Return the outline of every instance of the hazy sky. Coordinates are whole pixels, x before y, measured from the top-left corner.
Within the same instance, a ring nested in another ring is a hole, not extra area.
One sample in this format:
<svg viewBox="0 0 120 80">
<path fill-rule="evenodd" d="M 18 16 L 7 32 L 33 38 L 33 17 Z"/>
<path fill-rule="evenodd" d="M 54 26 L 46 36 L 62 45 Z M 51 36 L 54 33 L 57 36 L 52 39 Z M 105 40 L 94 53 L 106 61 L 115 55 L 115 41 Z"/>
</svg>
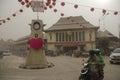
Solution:
<svg viewBox="0 0 120 80">
<path fill-rule="evenodd" d="M 116 36 L 118 36 L 118 27 L 120 24 L 120 4 L 119 6 L 120 0 L 61 0 L 57 0 L 57 5 L 52 9 L 49 9 L 47 10 L 43 13 L 39 13 L 39 16 L 47 26 L 45 26 L 45 30 L 46 29 L 50 27 L 58 21 L 61 16 L 59 15 L 62 13 L 66 14 L 65 15 L 64 17 L 71 16 L 83 16 L 87 21 L 96 26 L 99 26 L 99 18 L 101 22 L 100 27 L 101 30 L 105 30 L 106 29 L 112 33 Z M 3 38 L 4 40 L 11 39 L 17 40 L 17 39 L 30 34 L 30 26 L 27 24 L 30 24 L 32 19 L 36 19 L 36 13 L 31 10 L 31 8 L 27 8 L 22 6 L 18 1 L 19 0 L 0 0 L 0 20 L 5 19 L 8 17 L 11 17 L 11 19 L 11 20 L 6 22 L 6 23 L 1 25 L 0 28 L 0 39 Z M 102 9 L 106 9 L 109 14 L 110 15 L 108 15 L 104 17 L 102 15 Z M 60 1 L 63 2 L 61 1 L 67 2 L 65 6 L 63 8 L 60 4 Z M 18 12 L 16 18 L 15 16 L 14 18 L 10 16 L 17 11 Z M 74 4 L 79 4 L 79 6 L 76 10 L 73 6 L 74 6 Z M 115 11 L 119 11 L 119 14 L 116 16 L 113 14 L 114 12 Z M 92 7 L 95 8 L 95 11 L 93 12 L 90 11 L 91 6 Z M 23 13 L 19 13 L 18 9 L 19 10 L 20 9 L 23 8 Z M 55 7 L 58 11 L 57 13 L 53 12 L 53 10 Z M 85 7 L 85 6 L 89 6 L 90 7 Z M 45 1 L 47 0 L 43 0 Z M 112 11 L 110 10 L 114 10 Z M 71 3 L 73 4 L 70 4 Z"/>
</svg>

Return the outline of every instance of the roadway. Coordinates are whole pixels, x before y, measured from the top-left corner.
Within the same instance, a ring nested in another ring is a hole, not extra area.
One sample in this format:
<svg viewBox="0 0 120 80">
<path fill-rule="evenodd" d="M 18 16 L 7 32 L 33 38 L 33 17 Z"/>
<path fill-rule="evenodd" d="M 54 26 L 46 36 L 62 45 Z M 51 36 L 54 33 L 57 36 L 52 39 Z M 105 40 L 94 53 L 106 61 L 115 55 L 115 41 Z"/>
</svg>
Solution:
<svg viewBox="0 0 120 80">
<path fill-rule="evenodd" d="M 52 62 L 55 66 L 51 68 L 43 69 L 20 69 L 19 66 L 20 65 L 24 63 L 25 62 L 25 58 L 15 56 L 11 55 L 12 56 L 4 56 L 3 59 L 0 59 L 0 80 L 78 80 L 79 74 L 80 76 L 80 71 L 83 66 L 82 65 L 82 59 L 84 58 L 77 58 L 66 56 L 51 57 L 47 57 L 48 62 Z M 108 57 L 104 57 L 106 65 L 104 71 L 105 69 L 104 73 L 105 71 L 105 76 L 104 80 L 120 80 L 120 65 L 118 64 L 111 64 L 109 63 L 109 59 Z M 85 57 L 84 59 L 86 59 Z"/>
</svg>

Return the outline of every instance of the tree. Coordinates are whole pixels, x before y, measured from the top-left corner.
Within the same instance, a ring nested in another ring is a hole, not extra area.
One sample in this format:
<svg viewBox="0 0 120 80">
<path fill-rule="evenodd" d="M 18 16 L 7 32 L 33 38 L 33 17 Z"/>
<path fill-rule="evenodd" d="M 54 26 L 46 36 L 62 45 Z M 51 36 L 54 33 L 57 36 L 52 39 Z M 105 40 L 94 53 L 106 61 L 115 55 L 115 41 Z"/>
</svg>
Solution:
<svg viewBox="0 0 120 80">
<path fill-rule="evenodd" d="M 108 38 L 102 38 L 98 39 L 98 48 L 100 48 L 102 53 L 102 54 L 107 55 L 108 55 L 109 51 L 109 47 L 110 41 Z"/>
</svg>

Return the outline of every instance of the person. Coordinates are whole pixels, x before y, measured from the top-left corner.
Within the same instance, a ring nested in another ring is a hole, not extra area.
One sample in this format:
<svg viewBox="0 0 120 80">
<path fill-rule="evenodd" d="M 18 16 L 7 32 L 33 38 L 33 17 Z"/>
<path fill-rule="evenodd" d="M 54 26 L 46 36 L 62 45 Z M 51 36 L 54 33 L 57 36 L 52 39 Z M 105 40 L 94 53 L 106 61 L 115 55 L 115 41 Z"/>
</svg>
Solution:
<svg viewBox="0 0 120 80">
<path fill-rule="evenodd" d="M 90 50 L 89 53 L 89 60 L 88 58 L 87 62 L 89 66 L 89 76 L 90 76 L 89 80 L 98 80 L 99 75 L 98 72 L 98 65 L 97 67 L 98 62 L 96 57 L 95 52 L 94 50 Z"/>
<path fill-rule="evenodd" d="M 104 69 L 105 63 L 103 58 L 101 54 L 101 51 L 98 49 L 93 50 L 95 51 L 96 57 L 98 64 L 97 62 L 98 68 L 99 77 L 98 80 L 103 80 L 104 76 Z"/>
</svg>

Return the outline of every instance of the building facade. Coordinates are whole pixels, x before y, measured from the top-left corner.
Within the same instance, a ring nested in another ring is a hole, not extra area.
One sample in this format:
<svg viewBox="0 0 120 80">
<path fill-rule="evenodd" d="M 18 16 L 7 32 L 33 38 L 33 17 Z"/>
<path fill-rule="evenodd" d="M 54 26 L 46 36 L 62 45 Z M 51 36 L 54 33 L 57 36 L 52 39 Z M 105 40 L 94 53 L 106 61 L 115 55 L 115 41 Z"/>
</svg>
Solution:
<svg viewBox="0 0 120 80">
<path fill-rule="evenodd" d="M 88 22 L 81 16 L 77 16 L 73 17 L 70 17 L 60 18 L 57 23 L 56 23 L 52 26 L 49 28 L 43 31 L 46 33 L 47 43 L 47 49 L 56 52 L 62 51 L 63 53 L 65 52 L 74 51 L 72 50 L 81 51 L 88 51 L 95 48 L 96 46 L 96 37 L 97 31 L 99 27 L 97 27 L 93 25 Z"/>
</svg>

